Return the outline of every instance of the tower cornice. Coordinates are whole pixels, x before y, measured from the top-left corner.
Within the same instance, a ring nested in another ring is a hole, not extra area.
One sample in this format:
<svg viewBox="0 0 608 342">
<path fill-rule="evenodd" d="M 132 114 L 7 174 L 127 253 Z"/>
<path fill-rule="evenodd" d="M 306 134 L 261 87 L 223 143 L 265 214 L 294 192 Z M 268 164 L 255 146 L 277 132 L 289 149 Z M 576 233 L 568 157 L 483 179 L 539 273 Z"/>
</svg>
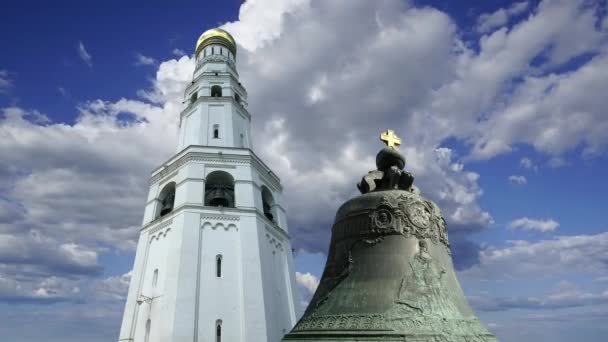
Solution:
<svg viewBox="0 0 608 342">
<path fill-rule="evenodd" d="M 174 172 L 187 162 L 194 161 L 199 161 L 216 163 L 243 164 L 250 164 L 257 169 L 261 177 L 265 179 L 274 187 L 282 192 L 282 187 L 278 176 L 249 148 L 224 147 L 220 147 L 196 145 L 190 145 L 170 159 L 161 166 L 152 171 L 149 182 L 151 184 L 157 183 Z"/>
<path fill-rule="evenodd" d="M 209 96 L 199 96 L 195 101 L 189 104 L 181 111 L 180 115 L 180 119 L 183 119 L 183 116 L 192 112 L 196 105 L 202 102 L 213 103 L 221 103 L 225 101 L 230 101 L 234 105 L 240 109 L 239 114 L 243 114 L 246 119 L 250 120 L 251 116 L 246 107 L 234 99 L 234 97 L 230 96 L 215 97 Z"/>
<path fill-rule="evenodd" d="M 193 80 L 186 88 L 184 92 L 188 93 L 198 86 L 199 86 L 198 81 L 207 76 L 215 76 L 217 73 L 217 77 L 226 76 L 235 81 L 232 85 L 240 92 L 244 95 L 248 95 L 246 89 L 241 85 L 239 80 L 236 76 L 232 74 L 228 72 L 218 72 L 209 71 L 198 74 Z M 220 77 L 215 79 L 221 79 Z"/>
<path fill-rule="evenodd" d="M 222 208 L 222 214 L 217 213 L 217 207 L 209 207 L 199 204 L 187 203 L 173 209 L 170 215 L 158 218 L 157 219 L 145 224 L 141 227 L 141 231 L 148 230 L 153 233 L 164 228 L 170 227 L 174 220 L 173 219 L 181 213 L 189 210 L 199 212 L 201 216 L 201 220 L 237 221 L 245 214 L 255 216 L 263 221 L 267 227 L 270 227 L 272 232 L 280 235 L 283 239 L 291 240 L 290 235 L 283 229 L 275 223 L 271 221 L 262 213 L 254 208 Z"/>
</svg>

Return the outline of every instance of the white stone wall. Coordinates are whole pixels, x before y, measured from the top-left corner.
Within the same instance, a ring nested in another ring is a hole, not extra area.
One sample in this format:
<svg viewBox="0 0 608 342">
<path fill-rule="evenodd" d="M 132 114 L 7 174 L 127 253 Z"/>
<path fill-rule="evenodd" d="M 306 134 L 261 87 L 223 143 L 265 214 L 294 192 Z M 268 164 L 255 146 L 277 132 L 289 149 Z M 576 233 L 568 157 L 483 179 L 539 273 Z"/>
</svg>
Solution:
<svg viewBox="0 0 608 342">
<path fill-rule="evenodd" d="M 262 161 L 251 151 L 250 116 L 247 110 L 247 93 L 239 82 L 232 53 L 221 45 L 211 45 L 199 54 L 192 84 L 185 91 L 186 108 L 181 112 L 177 154 L 152 173 L 149 192 L 119 339 L 123 341 L 145 342 L 147 325 L 150 319 L 148 342 L 166 341 L 181 342 L 215 341 L 215 323 L 222 321 L 222 341 L 277 342 L 296 323 L 295 308 L 298 304 L 292 255 L 281 185 L 278 179 Z M 216 171 L 227 172 L 234 178 L 235 208 L 208 207 L 204 205 L 205 181 L 210 173 Z M 161 193 L 167 184 L 175 184 L 174 211 L 160 218 Z M 267 188 L 272 195 L 273 223 L 263 214 L 262 188 Z M 222 258 L 222 276 L 216 277 L 216 258 L 220 254 Z M 215 84 L 222 88 L 222 97 L 211 97 L 211 88 Z M 138 304 L 137 300 L 143 296 L 151 299 Z M 214 128 L 217 124 L 219 136 L 214 138 Z M 158 269 L 158 279 L 154 280 L 154 271 Z"/>
<path fill-rule="evenodd" d="M 222 320 L 223 341 L 278 341 L 296 323 L 295 307 L 299 302 L 296 292 L 291 247 L 284 218 L 280 183 L 269 174 L 267 168 L 248 150 L 192 146 L 178 154 L 153 174 L 139 243 L 120 336 L 120 340 L 144 341 L 147 319 L 151 321 L 149 341 L 214 341 L 216 320 Z M 235 208 L 204 207 L 204 181 L 208 174 L 219 170 L 227 172 L 235 179 Z M 172 182 L 176 184 L 174 212 L 156 219 L 160 204 L 159 195 L 165 185 Z M 267 187 L 271 192 L 278 211 L 276 226 L 263 215 L 261 187 Z M 216 277 L 216 255 L 222 255 L 222 278 Z M 139 305 L 135 301 L 142 295 L 154 298 L 152 302 Z M 153 274 L 158 269 L 157 285 L 153 286 Z"/>
</svg>

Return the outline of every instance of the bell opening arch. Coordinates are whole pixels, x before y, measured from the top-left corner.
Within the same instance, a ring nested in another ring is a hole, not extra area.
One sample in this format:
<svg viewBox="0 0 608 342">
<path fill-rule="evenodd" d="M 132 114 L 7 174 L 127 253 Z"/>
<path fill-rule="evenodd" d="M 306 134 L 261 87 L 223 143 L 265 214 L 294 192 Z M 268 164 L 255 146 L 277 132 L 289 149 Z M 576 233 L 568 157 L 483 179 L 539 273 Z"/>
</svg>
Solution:
<svg viewBox="0 0 608 342">
<path fill-rule="evenodd" d="M 175 193 L 175 189 L 176 185 L 175 182 L 171 182 L 166 184 L 160 192 L 158 196 L 158 203 L 155 218 L 161 217 L 166 215 L 170 213 L 174 209 Z"/>
<path fill-rule="evenodd" d="M 274 207 L 275 202 L 272 193 L 266 186 L 262 185 L 261 190 L 262 203 L 263 215 L 271 221 L 276 223 L 277 216 Z"/>
<path fill-rule="evenodd" d="M 223 171 L 213 171 L 207 175 L 205 183 L 205 191 L 204 200 L 205 206 L 222 207 L 228 207 L 235 208 L 234 177 L 227 172 Z"/>
</svg>

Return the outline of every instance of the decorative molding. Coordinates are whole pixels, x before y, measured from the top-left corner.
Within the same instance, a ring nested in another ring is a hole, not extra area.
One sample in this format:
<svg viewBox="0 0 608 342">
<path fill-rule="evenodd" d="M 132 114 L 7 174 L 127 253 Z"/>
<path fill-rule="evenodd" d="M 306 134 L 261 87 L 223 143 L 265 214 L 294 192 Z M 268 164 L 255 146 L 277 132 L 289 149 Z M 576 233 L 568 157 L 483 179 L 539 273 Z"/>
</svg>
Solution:
<svg viewBox="0 0 608 342">
<path fill-rule="evenodd" d="M 205 163 L 205 167 L 209 167 L 225 169 L 236 169 L 236 167 L 235 165 L 219 164 L 209 163 Z M 239 162 L 235 162 L 237 163 L 241 163 L 240 160 Z"/>
<path fill-rule="evenodd" d="M 283 244 L 283 240 L 270 231 L 270 227 L 266 225 L 266 237 L 269 244 L 275 249 L 277 249 L 281 251 L 284 251 Z"/>
<path fill-rule="evenodd" d="M 223 154 L 208 152 L 186 152 L 178 158 L 165 163 L 164 167 L 150 177 L 149 184 L 154 184 L 165 178 L 188 162 L 203 162 L 213 164 L 223 164 L 227 163 L 245 165 L 253 165 L 262 181 L 277 192 L 282 191 L 279 178 L 257 157 L 253 151 L 248 148 L 249 154 L 237 155 L 231 154 L 225 158 Z M 221 147 L 217 147 L 222 149 L 227 150 L 238 148 Z M 185 151 L 189 148 L 196 145 L 190 145 Z M 243 150 L 241 147 L 237 150 Z"/>
<path fill-rule="evenodd" d="M 421 239 L 428 239 L 435 244 L 440 243 L 444 245 L 451 254 L 445 221 L 437 205 L 413 193 L 404 191 L 395 191 L 377 195 L 379 200 L 377 204 L 364 209 L 351 211 L 345 216 L 338 217 L 332 228 L 332 239 L 339 241 L 352 238 L 364 238 L 372 234 L 382 236 L 399 234 L 407 237 L 411 236 Z"/>
<path fill-rule="evenodd" d="M 210 163 L 215 163 L 224 162 L 222 163 L 247 164 L 251 162 L 249 160 L 235 159 L 224 159 L 212 158 L 209 153 L 188 152 L 172 163 L 150 178 L 150 184 L 153 184 L 166 177 L 173 172 L 185 164 L 192 161 L 198 161 Z"/>
<path fill-rule="evenodd" d="M 217 230 L 218 228 L 222 228 L 226 231 L 228 231 L 232 228 L 234 228 L 236 232 L 237 231 L 239 230 L 237 226 L 236 225 L 231 223 L 231 224 L 226 225 L 222 224 L 224 223 L 218 222 L 214 225 L 212 225 L 211 229 L 213 230 Z M 204 225 L 200 227 L 203 228 L 204 226 Z"/>
<path fill-rule="evenodd" d="M 148 234 L 150 235 L 153 234 L 159 230 L 160 230 L 171 225 L 173 222 L 173 218 L 171 218 L 168 220 L 163 222 L 159 222 L 158 225 L 154 226 L 150 226 L 146 227 L 145 225 L 143 229 L 150 227 L 148 230 Z"/>
<path fill-rule="evenodd" d="M 222 55 L 212 54 L 213 55 L 206 56 L 198 60 L 195 70 L 195 71 L 199 69 L 205 64 L 210 62 L 221 63 L 225 63 L 229 66 L 236 71 L 236 66 L 233 60 L 228 57 Z"/>
<path fill-rule="evenodd" d="M 158 240 L 162 237 L 166 237 L 169 231 L 171 231 L 171 228 L 167 228 L 166 230 L 162 231 L 157 234 L 150 235 L 149 240 L 150 245 L 154 240 Z"/>
<path fill-rule="evenodd" d="M 201 216 L 201 220 L 200 227 L 201 229 L 205 229 L 205 227 L 209 227 L 213 230 L 217 230 L 218 228 L 222 228 L 226 231 L 231 230 L 229 229 L 234 228 L 237 232 L 239 229 L 236 223 L 230 223 L 224 224 L 224 222 L 219 221 L 217 222 L 204 221 L 205 216 Z M 234 221 L 234 222 L 238 221 L 238 217 L 237 219 L 232 219 L 231 217 L 230 221 Z M 211 219 L 215 220 L 216 218 L 212 216 L 206 216 L 206 217 L 213 217 Z"/>
<path fill-rule="evenodd" d="M 159 188 L 163 188 L 161 187 L 171 180 L 171 178 L 172 178 L 178 175 L 179 172 L 176 169 L 176 171 L 170 174 L 163 177 L 159 180 Z"/>
<path fill-rule="evenodd" d="M 390 312 L 379 314 L 350 314 L 328 315 L 312 315 L 306 316 L 297 323 L 293 330 L 291 338 L 314 331 L 344 331 L 353 330 L 358 331 L 381 332 L 386 339 L 387 332 L 394 336 L 408 336 L 403 340 L 410 341 L 437 341 L 430 332 L 445 334 L 451 338 L 440 341 L 473 341 L 477 342 L 496 341 L 494 337 L 485 330 L 477 319 L 448 319 L 440 317 L 421 315 L 417 317 L 404 317 Z M 384 338 L 372 340 L 383 340 Z"/>
<path fill-rule="evenodd" d="M 228 215 L 208 214 L 201 214 L 201 221 L 206 220 L 230 221 L 240 221 L 240 217 L 238 216 L 232 215 Z"/>
</svg>

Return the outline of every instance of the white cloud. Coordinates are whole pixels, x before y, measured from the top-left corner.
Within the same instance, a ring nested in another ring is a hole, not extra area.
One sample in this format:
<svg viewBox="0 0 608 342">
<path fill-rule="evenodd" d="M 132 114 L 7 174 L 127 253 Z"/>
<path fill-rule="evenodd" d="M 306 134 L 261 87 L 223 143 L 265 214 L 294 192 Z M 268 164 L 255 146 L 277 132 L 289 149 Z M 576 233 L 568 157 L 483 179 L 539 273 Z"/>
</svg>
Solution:
<svg viewBox="0 0 608 342">
<path fill-rule="evenodd" d="M 172 50 L 172 54 L 177 57 L 181 57 L 187 55 L 187 53 L 182 50 L 178 48 L 176 48 Z"/>
<path fill-rule="evenodd" d="M 500 311 L 514 309 L 543 310 L 553 310 L 603 304 L 608 303 L 608 290 L 600 292 L 587 292 L 579 290 L 573 287 L 558 290 L 543 296 L 527 297 L 503 297 L 495 298 L 484 296 L 468 296 L 470 303 L 475 309 L 485 311 Z"/>
<path fill-rule="evenodd" d="M 0 69 L 0 94 L 6 93 L 7 91 L 13 87 L 13 82 L 9 77 L 9 71 Z"/>
<path fill-rule="evenodd" d="M 319 284 L 319 278 L 309 272 L 305 273 L 296 272 L 296 282 L 300 290 L 301 304 L 301 308 L 304 309 L 307 307 Z"/>
<path fill-rule="evenodd" d="M 80 41 L 77 48 L 78 54 L 81 59 L 90 67 L 92 67 L 92 57 L 85 48 L 84 44 Z"/>
<path fill-rule="evenodd" d="M 520 167 L 524 168 L 525 169 L 530 169 L 537 170 L 537 167 L 531 159 L 527 157 L 524 157 L 520 159 L 520 164 L 519 162 Z"/>
<path fill-rule="evenodd" d="M 510 182 L 515 185 L 523 185 L 527 184 L 527 180 L 525 176 L 521 175 L 512 175 L 508 177 L 509 182 Z"/>
<path fill-rule="evenodd" d="M 301 16 L 306 14 L 301 12 L 309 10 L 310 0 L 267 0 L 265 1 L 255 0 L 243 2 L 239 10 L 239 21 L 225 24 L 224 26 L 232 35 L 236 37 L 238 44 L 248 50 L 253 50 L 279 37 L 282 31 L 283 22 L 289 14 Z"/>
<path fill-rule="evenodd" d="M 495 28 L 503 26 L 507 23 L 510 18 L 518 15 L 522 13 L 528 9 L 529 3 L 526 1 L 513 3 L 508 9 L 501 8 L 491 14 L 485 13 L 479 16 L 477 24 L 477 31 L 481 33 L 485 33 L 490 31 Z"/>
<path fill-rule="evenodd" d="M 139 65 L 149 66 L 153 66 L 157 63 L 155 59 L 151 57 L 145 56 L 140 53 L 136 53 L 135 56 L 136 62 L 135 60 L 135 65 L 141 66 Z"/>
<path fill-rule="evenodd" d="M 429 8 L 419 9 L 409 7 L 400 2 L 358 2 L 349 7 L 349 16 L 344 15 L 344 8 L 330 2 L 318 2 L 313 5 L 306 1 L 281 2 L 284 13 L 267 11 L 267 5 L 255 2 L 246 2 L 241 9 L 239 21 L 225 25 L 240 44 L 237 63 L 242 82 L 249 89 L 249 108 L 253 116 L 255 149 L 283 180 L 289 209 L 290 224 L 296 229 L 299 245 L 314 250 L 323 250 L 326 246 L 320 244 L 326 233 L 319 230 L 319 225 L 329 225 L 338 206 L 357 193 L 356 184 L 374 165 L 374 157 L 381 146 L 377 140 L 377 134 L 388 126 L 395 127 L 404 138 L 404 152 L 409 161 L 408 167 L 416 177 L 416 182 L 424 194 L 440 202 L 452 227 L 478 229 L 491 222 L 491 216 L 476 203 L 482 192 L 477 183 L 478 175 L 465 169 L 452 153 L 443 153 L 439 141 L 432 138 L 436 131 L 434 125 L 410 122 L 411 113 L 403 112 L 403 108 L 414 108 L 423 104 L 430 94 L 452 71 L 457 30 L 450 18 L 442 12 Z M 257 12 L 273 15 L 273 19 L 263 20 Z"/>
<path fill-rule="evenodd" d="M 608 274 L 608 265 L 605 261 L 607 256 L 608 246 L 608 232 L 593 235 L 558 236 L 552 239 L 531 242 L 522 240 L 508 241 L 508 245 L 503 248 L 494 247 L 490 246 L 479 252 L 479 264 L 459 273 L 464 279 L 483 279 L 495 281 L 524 278 L 531 282 L 534 277 L 543 278 L 552 277 L 584 275 L 604 276 Z"/>
<path fill-rule="evenodd" d="M 94 283 L 92 292 L 95 294 L 96 299 L 100 300 L 113 301 L 117 301 L 122 304 L 126 299 L 128 289 L 132 274 L 132 271 L 121 275 L 108 277 L 98 282 Z"/>
<path fill-rule="evenodd" d="M 513 229 L 534 230 L 542 232 L 550 232 L 554 231 L 559 227 L 559 223 L 552 219 L 531 219 L 527 217 L 523 217 L 515 220 L 509 223 L 508 228 Z"/>
<path fill-rule="evenodd" d="M 316 290 L 319 284 L 319 279 L 314 275 L 310 273 L 309 272 L 305 273 L 296 272 L 296 280 L 297 284 L 307 290 L 309 295 L 313 295 Z"/>
<path fill-rule="evenodd" d="M 504 27 L 479 39 L 479 51 L 465 48 L 457 55 L 456 72 L 453 80 L 446 80 L 433 95 L 429 107 L 421 108 L 418 115 L 442 129 L 436 137 L 451 136 L 460 137 L 472 146 L 470 158 L 487 159 L 503 153 L 512 152 L 514 144 L 527 144 L 544 153 L 559 155 L 583 145 L 585 154 L 601 153 L 608 143 L 608 119 L 603 113 L 599 91 L 604 87 L 606 67 L 608 33 L 597 28 L 596 6 L 583 1 L 554 0 L 541 2 L 531 16 L 514 24 L 510 30 Z M 591 60 L 578 64 L 574 69 L 563 68 L 568 61 L 581 56 L 592 56 Z M 435 117 L 432 121 L 425 118 L 431 115 Z"/>
<path fill-rule="evenodd" d="M 4 157 L 0 170 L 0 187 L 4 193 L 0 204 L 0 270 L 0 274 L 12 281 L 0 294 L 0 301 L 25 302 L 46 302 L 83 300 L 85 289 L 97 287 L 104 298 L 118 298 L 120 290 L 110 290 L 111 285 L 96 285 L 95 277 L 103 270 L 98 255 L 114 250 L 133 252 L 146 196 L 148 172 L 174 153 L 182 94 L 187 82 L 174 82 L 172 72 L 163 72 L 171 65 L 182 67 L 185 73 L 192 73 L 192 63 L 186 58 L 182 62 L 174 60 L 160 67 L 158 75 L 160 81 L 149 91 L 160 104 L 156 105 L 134 100 L 123 99 L 113 102 L 98 100 L 80 104 L 75 124 L 54 123 L 37 111 L 14 107 L 3 108 L 0 123 L 0 154 Z M 61 290 L 40 285 L 44 280 L 55 275 L 64 285 Z M 133 118 L 128 121 L 121 120 L 120 113 L 129 113 Z M 79 296 L 72 293 L 75 288 L 81 289 Z M 103 299 L 88 294 L 94 301 Z M 119 279 L 105 281 L 117 284 Z"/>
</svg>

